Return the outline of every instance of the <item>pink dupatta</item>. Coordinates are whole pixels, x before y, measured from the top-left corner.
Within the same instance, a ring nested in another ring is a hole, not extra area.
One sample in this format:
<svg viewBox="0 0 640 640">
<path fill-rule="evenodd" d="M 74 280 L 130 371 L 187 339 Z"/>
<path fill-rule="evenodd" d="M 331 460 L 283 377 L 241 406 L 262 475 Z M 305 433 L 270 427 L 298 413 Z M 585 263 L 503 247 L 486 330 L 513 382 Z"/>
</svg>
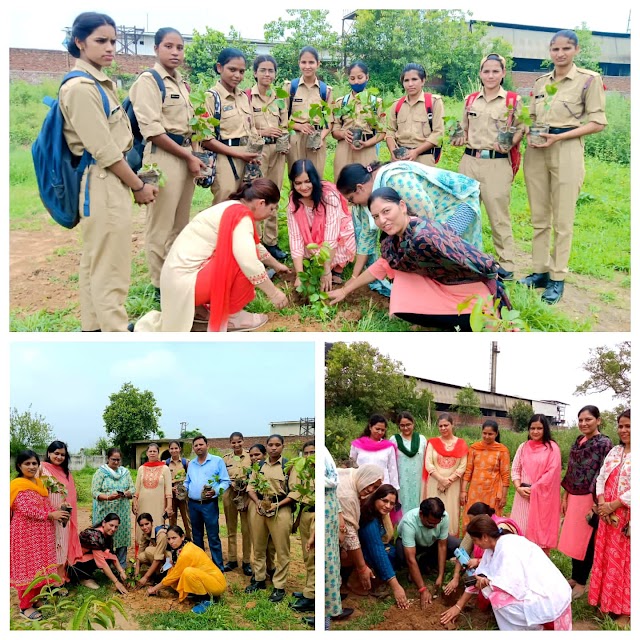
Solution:
<svg viewBox="0 0 640 640">
<path fill-rule="evenodd" d="M 294 216 L 304 242 L 305 246 L 312 243 L 320 244 L 324 241 L 326 218 L 326 212 L 324 204 L 321 200 L 318 208 L 313 210 L 314 215 L 311 230 L 309 227 L 308 219 L 305 210 L 305 206 L 301 203 L 295 211 Z M 348 205 L 345 198 L 337 189 L 335 185 L 327 181 L 322 181 L 322 194 L 324 198 L 326 193 L 331 193 L 337 196 L 341 203 L 343 210 L 348 210 Z M 292 197 L 290 196 L 291 203 L 293 203 Z"/>
<path fill-rule="evenodd" d="M 526 476 L 532 479 L 528 520 L 525 537 L 544 548 L 553 548 L 557 546 L 560 522 L 561 500 L 560 492 L 561 472 L 561 454 L 558 444 L 552 441 L 546 446 L 542 443 L 529 440 L 525 442 L 522 454 L 522 465 Z"/>
</svg>

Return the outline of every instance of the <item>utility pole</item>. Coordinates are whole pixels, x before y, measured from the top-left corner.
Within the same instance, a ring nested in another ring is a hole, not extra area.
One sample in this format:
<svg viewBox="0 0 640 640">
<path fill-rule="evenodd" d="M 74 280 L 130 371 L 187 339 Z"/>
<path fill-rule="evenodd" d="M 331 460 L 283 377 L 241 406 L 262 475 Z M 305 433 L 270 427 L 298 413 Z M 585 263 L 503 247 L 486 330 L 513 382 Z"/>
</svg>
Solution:
<svg viewBox="0 0 640 640">
<path fill-rule="evenodd" d="M 497 362 L 497 357 L 500 352 L 496 341 L 491 342 L 490 378 L 490 390 L 492 394 L 496 392 Z"/>
</svg>

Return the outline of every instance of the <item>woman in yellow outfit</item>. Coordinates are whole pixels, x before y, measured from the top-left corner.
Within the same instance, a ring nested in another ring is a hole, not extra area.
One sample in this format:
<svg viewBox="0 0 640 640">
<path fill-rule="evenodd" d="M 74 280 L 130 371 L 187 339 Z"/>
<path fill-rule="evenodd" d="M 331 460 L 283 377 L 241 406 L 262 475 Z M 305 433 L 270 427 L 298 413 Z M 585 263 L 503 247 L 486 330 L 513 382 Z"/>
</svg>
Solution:
<svg viewBox="0 0 640 640">
<path fill-rule="evenodd" d="M 147 589 L 148 595 L 154 595 L 163 587 L 173 587 L 178 593 L 180 603 L 188 596 L 200 602 L 191 610 L 195 613 L 203 613 L 212 603 L 212 598 L 222 595 L 226 588 L 226 581 L 224 575 L 211 559 L 206 552 L 192 542 L 186 541 L 185 534 L 181 527 L 176 525 L 168 528 L 167 533 L 167 542 L 171 550 L 172 561 L 173 565 L 161 582 Z"/>
<path fill-rule="evenodd" d="M 96 162 L 86 169 L 81 186 L 79 206 L 83 247 L 79 271 L 79 289 L 82 331 L 128 331 L 128 320 L 124 305 L 128 292 L 131 268 L 132 206 L 131 192 L 137 204 L 152 204 L 158 192 L 158 187 L 144 184 L 124 160 L 124 153 L 131 148 L 133 139 L 129 120 L 120 105 L 115 83 L 101 70 L 113 62 L 116 42 L 116 27 L 112 17 L 102 14 L 86 11 L 75 18 L 67 47 L 70 54 L 77 60 L 73 69 L 91 76 L 72 78 L 62 86 L 59 93 L 59 104 L 64 120 L 64 136 L 71 152 L 79 158 L 87 150 Z M 110 114 L 107 119 L 97 84 L 102 88 L 108 98 Z M 90 206 L 85 212 L 85 195 L 88 184 Z"/>
<path fill-rule="evenodd" d="M 250 153 L 247 148 L 251 136 L 258 137 L 253 121 L 252 112 L 248 96 L 238 87 L 244 78 L 246 67 L 246 57 L 240 50 L 233 48 L 225 48 L 219 54 L 216 66 L 220 79 L 207 94 L 206 105 L 208 113 L 215 117 L 220 113 L 220 120 L 218 137 L 203 141 L 202 146 L 217 154 L 215 179 L 211 187 L 214 204 L 226 201 L 230 195 L 240 188 L 246 164 L 257 161 L 260 153 Z"/>
<path fill-rule="evenodd" d="M 165 85 L 164 102 L 160 88 L 153 74 L 145 71 L 132 84 L 129 95 L 141 132 L 146 142 L 143 157 L 143 164 L 156 163 L 166 176 L 167 186 L 161 189 L 155 202 L 148 207 L 145 222 L 145 250 L 150 278 L 159 295 L 160 273 L 165 259 L 176 237 L 189 221 L 189 214 L 195 186 L 193 178 L 198 176 L 203 163 L 192 154 L 191 132 L 190 121 L 195 114 L 189 100 L 189 89 L 178 69 L 184 62 L 184 42 L 180 33 L 172 28 L 162 28 L 155 33 L 155 51 L 157 60 L 153 68 L 158 73 Z"/>
</svg>

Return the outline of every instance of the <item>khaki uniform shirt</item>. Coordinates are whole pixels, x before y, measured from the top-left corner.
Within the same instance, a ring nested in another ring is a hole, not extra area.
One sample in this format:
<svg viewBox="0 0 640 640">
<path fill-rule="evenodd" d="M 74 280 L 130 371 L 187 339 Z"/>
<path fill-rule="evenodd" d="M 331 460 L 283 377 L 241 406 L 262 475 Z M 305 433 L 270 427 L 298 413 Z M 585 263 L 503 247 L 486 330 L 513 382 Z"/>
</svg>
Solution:
<svg viewBox="0 0 640 640">
<path fill-rule="evenodd" d="M 133 141 L 129 120 L 120 104 L 114 83 L 107 75 L 81 60 L 77 60 L 74 69 L 88 73 L 97 80 L 107 95 L 110 107 L 110 116 L 106 118 L 101 96 L 93 80 L 86 78 L 73 78 L 60 87 L 59 102 L 64 121 L 64 136 L 71 152 L 77 156 L 81 156 L 85 149 L 91 154 L 100 168 L 107 168 L 122 160 L 125 152 L 131 148 Z"/>
<path fill-rule="evenodd" d="M 190 121 L 194 116 L 194 110 L 189 101 L 189 92 L 180 72 L 176 70 L 174 78 L 161 64 L 155 63 L 154 68 L 164 80 L 166 91 L 164 103 L 162 99 L 162 95 L 156 81 L 151 73 L 142 73 L 131 86 L 129 94 L 142 135 L 146 139 L 167 133 L 190 137 L 191 133 Z"/>
<path fill-rule="evenodd" d="M 374 132 L 371 125 L 366 122 L 362 116 L 362 104 L 358 101 L 356 104 L 356 117 L 355 119 L 348 116 L 342 118 L 336 117 L 334 121 L 334 126 L 332 131 L 336 131 L 341 129 L 348 130 L 354 127 L 362 128 L 364 134 L 370 134 Z M 334 108 L 341 108 L 343 105 L 344 96 L 338 99 L 334 104 Z M 381 100 L 377 99 L 377 109 L 379 110 L 381 104 Z M 352 94 L 350 92 L 348 102 L 354 99 Z"/>
<path fill-rule="evenodd" d="M 262 97 L 259 92 L 257 84 L 251 88 L 251 99 L 250 103 L 252 111 L 254 125 L 259 133 L 267 127 L 282 127 L 286 128 L 288 120 L 286 104 L 284 109 L 279 109 L 274 103 L 276 99 L 275 91 L 269 96 Z M 268 108 L 263 111 L 264 106 Z"/>
<path fill-rule="evenodd" d="M 166 531 L 162 530 L 157 533 L 157 537 L 152 537 L 143 533 L 140 543 L 139 551 L 143 552 L 149 548 L 153 549 L 153 560 L 161 561 L 165 559 L 166 555 L 167 542 Z"/>
<path fill-rule="evenodd" d="M 269 493 L 264 495 L 275 496 L 282 496 L 288 494 L 288 488 L 287 477 L 283 468 L 283 460 L 281 456 L 276 463 L 272 464 L 266 459 L 259 472 L 263 477 L 271 485 Z M 254 480 L 257 476 L 255 470 L 251 475 L 251 480 Z M 255 488 L 251 487 L 253 491 L 257 492 Z"/>
<path fill-rule="evenodd" d="M 241 90 L 236 88 L 234 93 L 228 92 L 220 82 L 217 82 L 213 89 L 217 92 L 220 97 L 221 106 L 220 127 L 220 139 L 225 140 L 244 137 L 253 134 L 257 136 L 257 132 L 253 123 L 253 113 L 247 95 Z M 209 93 L 207 93 L 206 106 L 209 113 L 213 116 L 215 115 L 215 104 L 214 97 Z"/>
<path fill-rule="evenodd" d="M 313 85 L 309 87 L 305 84 L 302 78 L 300 78 L 298 88 L 294 97 L 288 99 L 293 101 L 291 112 L 292 114 L 291 119 L 297 123 L 302 124 L 309 123 L 309 108 L 311 104 L 320 104 L 321 100 L 319 79 L 317 78 Z M 327 84 L 327 94 L 326 101 L 330 106 L 332 103 L 332 87 Z M 291 81 L 284 82 L 283 88 L 290 94 Z M 333 122 L 333 114 L 327 119 L 330 124 Z M 298 111 L 302 112 L 298 115 L 293 115 Z"/>
<path fill-rule="evenodd" d="M 251 463 L 248 451 L 244 450 L 241 456 L 237 456 L 232 452 L 228 453 L 223 456 L 223 459 L 226 465 L 228 474 L 233 486 L 235 480 L 242 480 L 246 482 L 248 478 L 247 470 L 251 468 Z"/>
<path fill-rule="evenodd" d="M 407 98 L 396 115 L 396 108 L 397 102 L 392 105 L 389 116 L 388 137 L 394 138 L 399 146 L 415 148 L 427 141 L 437 146 L 441 146 L 444 135 L 444 107 L 442 99 L 438 94 L 432 94 L 432 104 L 433 118 L 429 124 L 429 115 L 425 107 L 424 93 L 421 93 L 415 104 L 410 105 Z"/>
<path fill-rule="evenodd" d="M 176 463 L 171 459 L 168 465 L 172 480 L 172 484 L 175 484 L 176 481 L 174 479 L 176 474 L 181 470 L 185 470 L 185 476 L 182 481 L 186 480 L 186 468 L 183 466 L 181 458 Z"/>
<path fill-rule="evenodd" d="M 509 115 L 506 104 L 507 92 L 504 88 L 500 87 L 498 95 L 487 101 L 482 90 L 469 107 L 463 114 L 463 128 L 467 131 L 468 147 L 474 149 L 492 149 L 497 139 L 498 129 L 507 126 Z M 516 118 L 522 107 L 522 100 L 518 95 L 515 105 L 515 111 L 512 119 L 512 125 L 520 132 L 524 132 L 524 124 L 516 122 Z M 465 105 L 467 100 L 468 95 L 465 99 Z"/>
<path fill-rule="evenodd" d="M 300 484 L 300 480 L 295 468 L 292 466 L 289 476 L 289 480 L 288 482 L 290 490 L 289 489 L 288 497 L 289 497 L 297 502 L 301 502 L 303 504 L 311 504 L 312 500 L 312 496 L 309 495 L 302 497 L 299 491 L 293 488 Z M 315 483 L 312 479 L 311 486 L 311 490 L 313 494 Z"/>
<path fill-rule="evenodd" d="M 605 113 L 605 97 L 602 77 L 594 71 L 579 68 L 574 64 L 566 77 L 557 83 L 558 92 L 549 98 L 549 108 L 545 109 L 544 101 L 546 94 L 545 85 L 554 82 L 555 76 L 555 70 L 540 77 L 535 81 L 530 106 L 530 113 L 533 121 L 553 127 L 576 127 L 587 122 L 593 122 L 603 125 L 608 125 Z M 587 82 L 589 86 L 585 89 Z"/>
</svg>

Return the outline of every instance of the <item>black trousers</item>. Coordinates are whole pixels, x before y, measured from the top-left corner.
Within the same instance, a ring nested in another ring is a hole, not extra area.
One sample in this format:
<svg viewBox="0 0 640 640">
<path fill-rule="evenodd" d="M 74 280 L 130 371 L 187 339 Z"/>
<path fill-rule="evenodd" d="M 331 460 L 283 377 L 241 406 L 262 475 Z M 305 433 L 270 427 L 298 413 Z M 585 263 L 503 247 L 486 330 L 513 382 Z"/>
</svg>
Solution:
<svg viewBox="0 0 640 640">
<path fill-rule="evenodd" d="M 94 559 L 83 562 L 79 562 L 73 565 L 68 565 L 67 572 L 71 583 L 75 584 L 82 580 L 93 579 L 93 574 L 98 568 Z M 113 560 L 107 561 L 112 571 L 114 571 Z"/>
<path fill-rule="evenodd" d="M 454 315 L 428 315 L 408 313 L 394 313 L 395 316 L 409 323 L 424 327 L 438 329 L 445 331 L 456 331 L 456 327 L 459 327 L 459 331 L 464 332 L 471 332 L 470 314 Z"/>
<path fill-rule="evenodd" d="M 438 540 L 428 547 L 416 546 L 416 553 L 417 561 L 421 573 L 426 573 L 431 568 L 438 569 Z M 398 568 L 406 566 L 405 550 L 400 537 L 396 541 L 396 560 Z M 460 545 L 460 539 L 452 535 L 448 535 L 447 542 L 447 550 L 446 559 L 454 557 L 454 552 Z"/>
<path fill-rule="evenodd" d="M 580 585 L 586 585 L 594 560 L 594 551 L 595 545 L 596 529 L 593 529 L 584 559 L 580 560 L 572 559 L 572 572 L 571 577 Z"/>
</svg>

